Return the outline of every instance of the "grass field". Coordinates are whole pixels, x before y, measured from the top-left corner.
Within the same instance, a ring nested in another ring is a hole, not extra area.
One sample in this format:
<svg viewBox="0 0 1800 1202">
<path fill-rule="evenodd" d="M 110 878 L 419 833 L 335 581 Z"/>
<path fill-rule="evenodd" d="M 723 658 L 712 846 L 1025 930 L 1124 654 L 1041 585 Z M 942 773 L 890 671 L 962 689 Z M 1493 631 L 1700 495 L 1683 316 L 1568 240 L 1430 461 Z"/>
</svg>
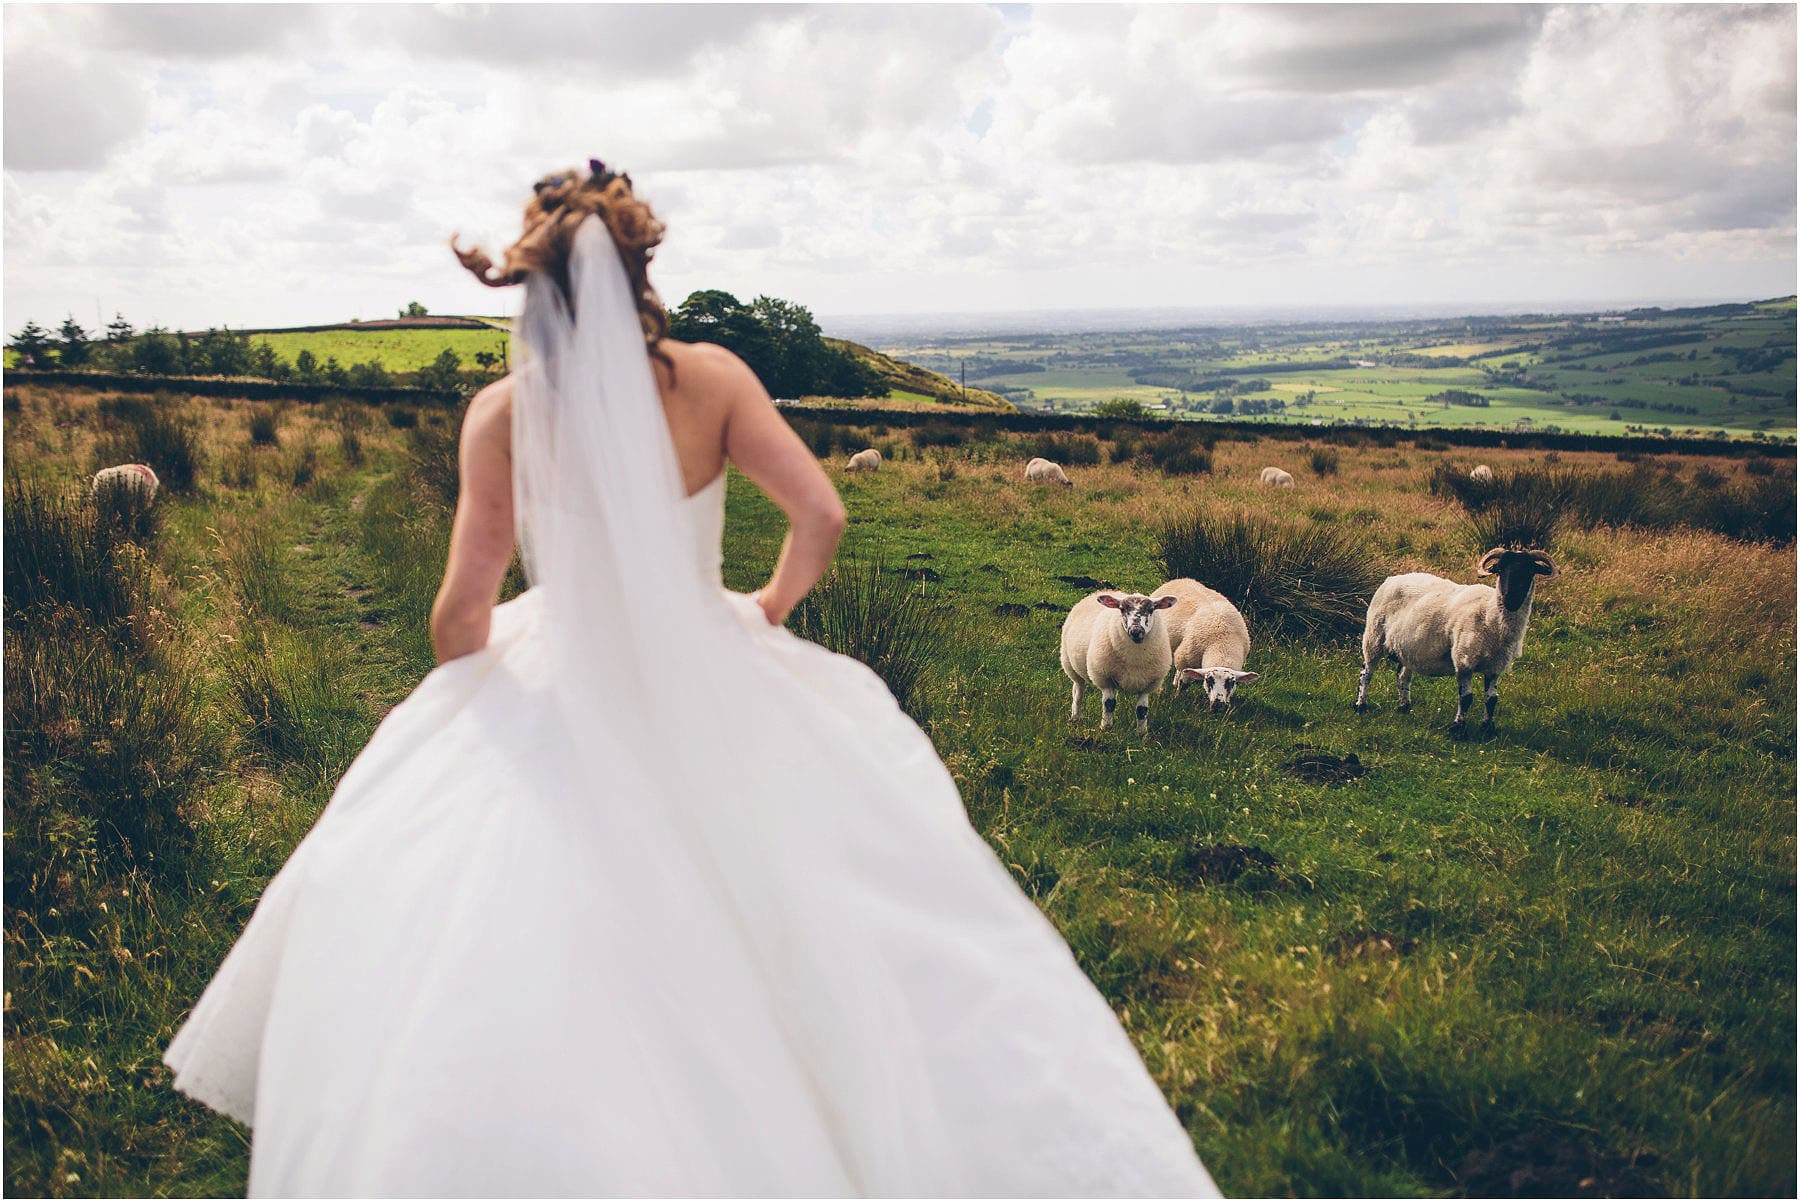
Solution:
<svg viewBox="0 0 1800 1202">
<path fill-rule="evenodd" d="M 1612 434 L 1654 431 L 1772 437 L 1793 435 L 1796 420 L 1794 302 L 1787 300 L 1698 310 L 1642 310 L 1624 314 L 1317 323 L 1269 322 L 1155 331 L 962 337 L 877 341 L 889 352 L 950 374 L 969 363 L 972 379 L 1027 408 L 1074 413 L 1119 396 L 1164 408 L 1174 416 L 1205 417 L 1226 399 L 1244 416 L 1246 403 L 1270 409 L 1271 421 L 1539 429 Z M 1470 391 L 1488 402 L 1480 407 L 1427 401 L 1447 389 Z"/>
<path fill-rule="evenodd" d="M 1167 475 L 1120 437 L 1067 436 L 1072 489 L 1029 490 L 1018 483 L 1028 439 L 962 440 L 954 430 L 823 429 L 792 419 L 829 459 L 852 518 L 844 548 L 943 609 L 953 632 L 926 664 L 918 705 L 978 828 L 1060 930 L 1116 1011 L 1225 1191 L 1236 1194 L 1791 1194 L 1795 1188 L 1795 550 L 1689 529 L 1565 528 L 1552 547 L 1562 574 L 1541 586 L 1522 660 L 1504 682 L 1496 736 L 1450 740 L 1451 682 L 1421 679 L 1411 715 L 1394 712 L 1392 673 L 1379 675 L 1367 717 L 1350 712 L 1359 660 L 1351 634 L 1276 639 L 1260 620 L 1249 666 L 1264 675 L 1230 714 L 1206 715 L 1193 696 L 1153 700 L 1150 735 L 1071 724 L 1055 649 L 1062 614 L 1097 578 L 1127 589 L 1157 584 L 1156 533 L 1175 514 L 1244 515 L 1353 540 L 1380 572 L 1425 568 L 1470 581 L 1477 547 L 1462 509 L 1427 488 L 1433 468 L 1474 458 L 1399 444 L 1340 447 L 1312 471 L 1304 445 L 1219 441 L 1208 474 Z M 243 1191 L 248 1132 L 173 1094 L 159 1053 L 373 725 L 431 668 L 425 621 L 446 546 L 456 414 L 336 405 L 279 409 L 177 396 L 134 407 L 81 391 L 7 389 L 6 1189 L 12 1196 L 203 1195 Z M 154 412 L 192 422 L 193 488 L 165 491 L 150 521 L 55 609 L 20 604 L 15 558 L 49 537 L 26 525 L 21 489 L 75 490 L 103 455 L 175 442 Z M 725 569 L 731 588 L 761 584 L 781 538 L 781 515 L 743 479 L 730 482 Z M 1650 457 L 1696 487 L 1748 486 L 1750 460 Z M 882 446 L 889 460 L 877 475 L 840 475 L 842 441 Z M 1367 774 L 1320 780 L 1304 756 L 1353 754 Z M 107 625 L 94 584 L 129 575 L 124 617 Z M 1562 452 L 1560 469 L 1622 471 L 1614 455 Z M 1276 494 L 1253 486 L 1265 463 L 1288 466 L 1299 486 Z M 147 814 L 164 824 L 120 851 L 119 824 Z M 1498 449 L 1479 456 L 1503 473 L 1545 457 Z M 273 442 L 253 439 L 252 416 L 273 413 Z"/>
<path fill-rule="evenodd" d="M 475 353 L 486 352 L 499 356 L 506 353 L 509 336 L 504 330 L 446 329 L 393 329 L 362 331 L 337 329 L 311 332 L 281 332 L 251 335 L 253 341 L 271 344 L 278 354 L 291 363 L 302 350 L 310 350 L 321 363 L 333 357 L 344 367 L 377 360 L 391 372 L 414 372 L 431 364 L 445 349 L 455 352 L 466 367 L 473 367 Z"/>
</svg>

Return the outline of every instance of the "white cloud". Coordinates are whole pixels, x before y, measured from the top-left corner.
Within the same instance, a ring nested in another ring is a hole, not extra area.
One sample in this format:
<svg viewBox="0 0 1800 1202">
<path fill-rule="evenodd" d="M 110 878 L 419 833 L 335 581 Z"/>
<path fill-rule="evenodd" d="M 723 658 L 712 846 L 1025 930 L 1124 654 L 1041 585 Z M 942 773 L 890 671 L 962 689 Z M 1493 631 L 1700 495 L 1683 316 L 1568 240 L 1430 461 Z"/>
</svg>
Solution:
<svg viewBox="0 0 1800 1202">
<path fill-rule="evenodd" d="M 120 306 L 141 322 L 263 324 L 381 315 L 414 298 L 440 310 L 491 311 L 510 303 L 461 274 L 443 245 L 452 231 L 502 247 L 532 178 L 595 154 L 627 168 L 672 226 L 657 272 L 670 300 L 700 286 L 792 296 L 825 313 L 1035 307 L 1720 295 L 1793 289 L 1795 12 L 1784 6 L 1048 6 L 540 6 L 10 7 L 6 9 L 6 296 L 10 322 Z"/>
</svg>

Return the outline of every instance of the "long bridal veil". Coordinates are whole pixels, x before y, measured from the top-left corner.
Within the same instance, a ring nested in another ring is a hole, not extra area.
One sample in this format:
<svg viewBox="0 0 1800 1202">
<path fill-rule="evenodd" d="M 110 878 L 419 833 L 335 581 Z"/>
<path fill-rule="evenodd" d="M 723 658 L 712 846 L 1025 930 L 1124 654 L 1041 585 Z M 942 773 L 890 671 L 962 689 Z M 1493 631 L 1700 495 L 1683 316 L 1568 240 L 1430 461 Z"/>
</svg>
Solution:
<svg viewBox="0 0 1800 1202">
<path fill-rule="evenodd" d="M 626 274 L 603 223 L 590 217 L 576 234 L 567 299 L 542 272 L 531 277 L 520 327 L 514 413 L 514 480 L 523 556 L 530 581 L 544 590 L 543 635 L 553 651 L 547 681 L 596 785 L 614 779 L 620 745 L 657 758 L 641 777 L 657 796 L 632 799 L 643 821 L 669 824 L 668 837 L 645 837 L 644 854 L 679 856 L 667 870 L 708 890 L 719 946 L 669 948 L 743 970 L 721 973 L 712 1015 L 694 1015 L 696 1026 L 735 1010 L 744 1043 L 719 1040 L 725 1061 L 793 1082 L 792 1114 L 744 1114 L 743 1119 L 827 1133 L 812 1179 L 823 1189 L 871 1190 L 884 1181 L 923 1186 L 946 1145 L 937 1107 L 911 1104 L 928 1086 L 906 1044 L 913 1031 L 860 904 L 873 882 L 840 880 L 839 873 L 880 872 L 881 847 L 869 845 L 869 806 L 884 804 L 855 785 L 891 748 L 848 723 L 822 726 L 819 705 L 752 652 L 743 623 L 762 619 L 733 609 L 706 575 L 683 521 L 683 485 Z M 833 781 L 833 747 L 848 777 Z M 932 804 L 932 798 L 906 798 L 909 808 Z M 911 756 L 932 754 L 928 744 L 906 749 Z M 871 863 L 843 854 L 861 846 Z"/>
</svg>

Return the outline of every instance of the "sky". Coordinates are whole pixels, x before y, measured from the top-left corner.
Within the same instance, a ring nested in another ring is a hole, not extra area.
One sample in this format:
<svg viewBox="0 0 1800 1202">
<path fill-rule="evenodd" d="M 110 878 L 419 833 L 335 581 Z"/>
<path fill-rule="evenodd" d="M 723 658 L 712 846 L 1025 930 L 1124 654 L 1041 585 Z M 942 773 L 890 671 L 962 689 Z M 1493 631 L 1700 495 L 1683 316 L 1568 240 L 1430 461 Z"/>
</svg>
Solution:
<svg viewBox="0 0 1800 1202">
<path fill-rule="evenodd" d="M 390 316 L 412 299 L 437 312 L 515 312 L 523 297 L 479 287 L 448 254 L 452 232 L 502 250 L 536 177 L 598 157 L 626 171 L 670 226 L 652 276 L 671 305 L 698 287 L 796 299 L 822 316 L 1076 309 L 1503 306 L 1762 298 L 1795 291 L 1795 7 L 1788 5 L 1280 5 L 49 6 L 7 4 L 4 13 L 4 295 L 6 328 L 123 313 L 138 325 L 262 327 Z"/>
</svg>

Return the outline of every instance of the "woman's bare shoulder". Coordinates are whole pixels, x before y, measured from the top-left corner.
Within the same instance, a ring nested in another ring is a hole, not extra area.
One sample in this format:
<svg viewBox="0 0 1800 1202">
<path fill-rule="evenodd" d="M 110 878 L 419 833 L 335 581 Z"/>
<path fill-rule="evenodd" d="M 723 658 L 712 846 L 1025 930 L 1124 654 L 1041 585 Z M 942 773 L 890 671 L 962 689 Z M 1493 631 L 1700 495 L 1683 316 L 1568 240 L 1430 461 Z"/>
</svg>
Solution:
<svg viewBox="0 0 1800 1202">
<path fill-rule="evenodd" d="M 744 361 L 728 348 L 710 342 L 688 342 L 664 338 L 657 346 L 667 354 L 674 367 L 673 386 L 684 392 L 695 389 L 715 394 L 722 390 L 734 390 L 756 380 L 754 373 Z M 658 374 L 668 372 L 665 366 Z"/>
<path fill-rule="evenodd" d="M 484 387 L 470 401 L 463 418 L 462 437 L 464 445 L 496 443 L 501 446 L 510 446 L 513 393 L 513 378 L 508 375 Z"/>
</svg>

